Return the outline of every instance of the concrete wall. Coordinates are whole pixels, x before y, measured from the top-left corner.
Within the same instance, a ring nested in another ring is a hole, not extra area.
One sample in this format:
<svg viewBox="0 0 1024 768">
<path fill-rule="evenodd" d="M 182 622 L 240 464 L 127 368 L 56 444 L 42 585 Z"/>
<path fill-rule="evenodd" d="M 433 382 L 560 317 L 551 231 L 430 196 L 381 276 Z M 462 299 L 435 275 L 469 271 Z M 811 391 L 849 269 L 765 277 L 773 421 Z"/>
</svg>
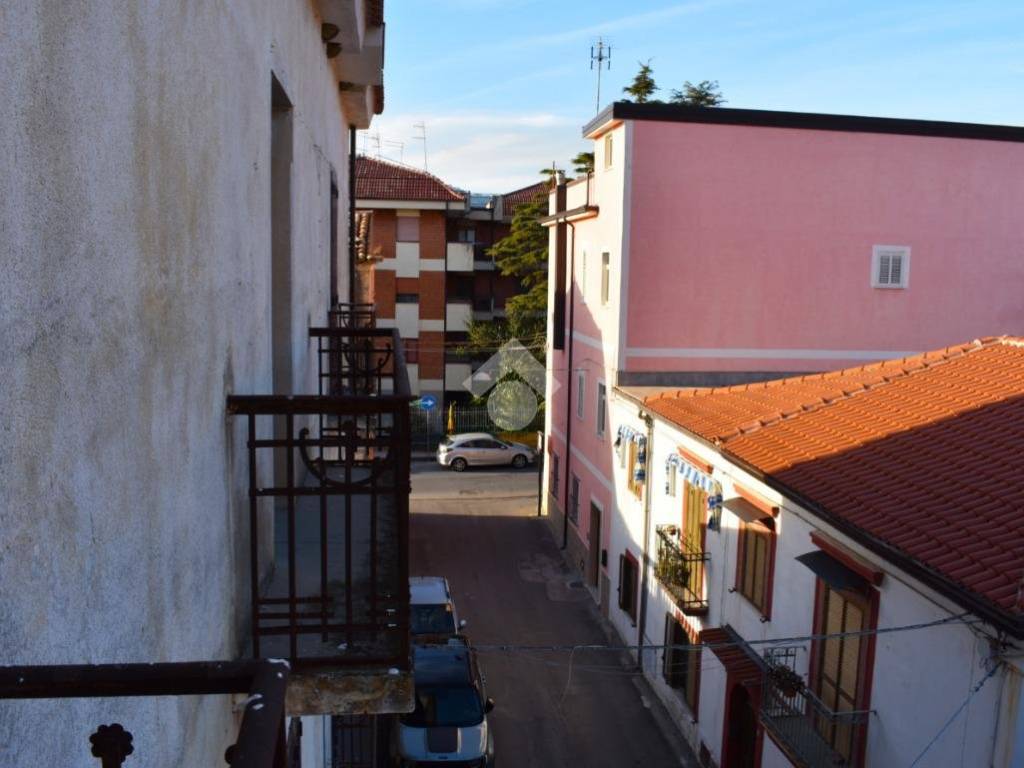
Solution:
<svg viewBox="0 0 1024 768">
<path fill-rule="evenodd" d="M 296 391 L 316 391 L 307 325 L 324 322 L 328 299 L 330 173 L 347 174 L 347 131 L 334 74 L 320 40 L 320 21 L 311 2 L 300 0 L 135 4 L 99 0 L 56 4 L 14 0 L 0 8 L 0 99 L 8 106 L 0 131 L 4 170 L 0 177 L 0 393 L 0 529 L 0 664 L 154 661 L 233 658 L 249 651 L 243 630 L 248 609 L 246 487 L 242 425 L 225 418 L 226 394 L 271 392 L 271 76 L 278 78 L 293 105 L 290 328 L 292 385 Z M 101 722 L 119 721 L 135 734 L 136 758 L 146 765 L 211 765 L 219 762 L 237 724 L 228 702 L 223 698 L 0 703 L 0 762 L 5 765 L 90 764 L 87 735 Z M 340 211 L 347 210 L 347 184 L 341 183 Z M 341 216 L 339 242 L 344 252 L 346 217 Z"/>
<path fill-rule="evenodd" d="M 1024 143 L 758 127 L 633 121 L 634 149 L 630 197 L 630 272 L 627 367 L 632 370 L 745 371 L 795 371 L 824 370 L 953 345 L 982 336 L 1024 333 L 1024 306 L 1018 288 L 1024 280 L 1019 212 L 1024 206 Z M 910 246 L 909 285 L 906 289 L 872 288 L 872 250 L 875 245 Z"/>
</svg>

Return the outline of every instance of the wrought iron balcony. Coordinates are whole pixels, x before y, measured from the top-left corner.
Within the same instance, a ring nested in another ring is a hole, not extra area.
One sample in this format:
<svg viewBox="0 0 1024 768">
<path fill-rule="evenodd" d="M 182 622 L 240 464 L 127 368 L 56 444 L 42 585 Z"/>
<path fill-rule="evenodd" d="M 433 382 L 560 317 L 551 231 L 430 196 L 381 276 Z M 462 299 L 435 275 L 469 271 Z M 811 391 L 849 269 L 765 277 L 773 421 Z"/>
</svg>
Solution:
<svg viewBox="0 0 1024 768">
<path fill-rule="evenodd" d="M 236 768 L 285 768 L 287 759 L 284 731 L 285 699 L 289 673 L 288 664 L 268 661 L 213 662 L 0 667 L 0 700 L 175 696 L 187 696 L 248 693 L 236 741 L 224 753 L 227 764 Z M 148 754 L 145 745 L 136 745 L 131 732 L 132 722 L 99 725 L 94 734 L 82 736 L 82 755 L 88 750 L 107 768 L 121 766 L 129 755 L 135 755 L 132 762 L 174 763 L 169 756 Z"/>
<path fill-rule="evenodd" d="M 320 395 L 301 396 L 229 396 L 228 412 L 246 420 L 248 461 L 253 654 L 258 657 L 287 657 L 300 670 L 325 667 L 409 669 L 408 512 L 410 448 L 409 407 L 411 399 L 399 335 L 394 330 L 319 328 L 309 330 L 320 346 Z"/>
<path fill-rule="evenodd" d="M 328 325 L 333 328 L 345 328 L 352 329 L 376 327 L 376 314 L 375 305 L 371 303 L 336 303 L 328 313 Z"/>
<path fill-rule="evenodd" d="M 787 667 L 768 664 L 764 678 L 760 718 L 765 727 L 770 731 L 795 765 L 805 768 L 831 768 L 860 765 L 862 738 L 862 731 L 867 722 L 869 711 L 832 711 Z"/>
<path fill-rule="evenodd" d="M 665 588 L 672 596 L 678 607 L 687 615 L 704 615 L 708 609 L 708 602 L 704 592 L 704 580 L 705 564 L 709 559 L 708 554 L 701 548 L 679 533 L 678 528 L 671 525 L 657 526 L 657 558 L 655 566 L 655 575 Z"/>
</svg>

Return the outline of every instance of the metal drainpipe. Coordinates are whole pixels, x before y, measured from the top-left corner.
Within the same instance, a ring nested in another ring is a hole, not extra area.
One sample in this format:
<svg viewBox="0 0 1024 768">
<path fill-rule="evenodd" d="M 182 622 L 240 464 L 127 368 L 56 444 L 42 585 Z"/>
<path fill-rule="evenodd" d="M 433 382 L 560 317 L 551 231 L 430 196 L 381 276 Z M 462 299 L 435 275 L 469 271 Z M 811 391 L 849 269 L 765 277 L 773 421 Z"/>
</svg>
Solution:
<svg viewBox="0 0 1024 768">
<path fill-rule="evenodd" d="M 568 536 L 568 516 L 569 492 L 571 481 L 571 442 L 572 420 L 572 399 L 574 372 L 573 367 L 573 341 L 572 337 L 574 322 L 574 283 L 575 227 L 572 222 L 566 221 L 571 230 L 569 253 L 570 261 L 568 274 L 569 300 L 569 310 L 567 342 L 568 353 L 567 358 L 567 397 L 566 420 L 566 456 L 565 485 L 563 515 L 563 540 L 561 546 L 562 551 L 567 548 Z"/>
<path fill-rule="evenodd" d="M 349 259 L 349 282 L 348 299 L 350 304 L 355 304 L 356 260 L 355 203 L 356 175 L 356 150 L 357 144 L 355 127 L 349 126 L 349 133 Z"/>
<path fill-rule="evenodd" d="M 652 476 L 651 472 L 653 451 L 653 418 L 642 410 L 638 414 L 644 421 L 647 427 L 646 441 L 645 482 L 643 488 L 643 510 L 644 520 L 643 527 L 642 566 L 640 590 L 640 604 L 638 624 L 638 648 L 637 667 L 638 671 L 643 672 L 643 660 L 644 630 L 646 622 L 647 606 L 647 591 L 649 567 L 649 552 Z"/>
<path fill-rule="evenodd" d="M 446 433 L 446 410 L 447 404 L 446 400 L 447 368 L 447 297 L 448 264 L 447 247 L 447 228 L 450 202 L 445 200 L 445 234 L 444 276 L 442 290 L 443 306 L 442 343 L 441 347 L 442 361 L 442 385 L 440 414 L 443 426 L 442 433 Z"/>
</svg>

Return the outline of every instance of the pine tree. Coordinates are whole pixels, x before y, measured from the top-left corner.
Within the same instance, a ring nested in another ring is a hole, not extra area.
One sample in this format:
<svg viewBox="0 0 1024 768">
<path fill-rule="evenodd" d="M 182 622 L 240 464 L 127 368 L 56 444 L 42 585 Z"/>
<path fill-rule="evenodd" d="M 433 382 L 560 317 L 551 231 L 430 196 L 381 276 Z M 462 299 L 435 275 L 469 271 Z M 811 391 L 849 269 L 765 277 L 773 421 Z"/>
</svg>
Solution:
<svg viewBox="0 0 1024 768">
<path fill-rule="evenodd" d="M 719 89 L 718 81 L 705 80 L 695 85 L 689 81 L 685 82 L 682 90 L 673 90 L 672 94 L 671 103 L 704 107 L 717 107 L 726 103 Z"/>
<path fill-rule="evenodd" d="M 652 100 L 651 98 L 658 89 L 653 78 L 653 70 L 648 59 L 647 63 L 642 62 L 638 62 L 640 69 L 636 75 L 631 85 L 627 87 L 623 88 L 623 92 L 629 95 L 635 103 L 646 103 Z"/>
</svg>

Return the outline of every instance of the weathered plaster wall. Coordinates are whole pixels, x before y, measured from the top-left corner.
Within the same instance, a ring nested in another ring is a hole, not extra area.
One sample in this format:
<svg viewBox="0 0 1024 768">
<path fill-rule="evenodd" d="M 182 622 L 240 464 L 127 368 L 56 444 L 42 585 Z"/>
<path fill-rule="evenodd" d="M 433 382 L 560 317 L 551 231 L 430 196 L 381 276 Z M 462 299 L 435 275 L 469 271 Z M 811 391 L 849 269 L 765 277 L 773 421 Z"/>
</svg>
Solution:
<svg viewBox="0 0 1024 768">
<path fill-rule="evenodd" d="M 270 104 L 272 71 L 294 103 L 292 289 L 293 384 L 296 391 L 316 391 L 306 326 L 323 321 L 328 302 L 329 190 L 331 165 L 342 179 L 347 169 L 345 121 L 311 1 L 260 0 L 252 2 L 129 3 L 99 0 L 53 3 L 16 0 L 0 4 L 0 101 L 7 105 L 0 126 L 0 430 L 0 664 L 229 659 L 248 649 L 241 629 L 248 599 L 245 473 L 241 426 L 225 418 L 226 394 L 270 392 Z M 135 734 L 137 765 L 216 765 L 234 730 L 234 717 L 225 698 L 0 704 L 0 764 L 92 765 L 87 736 L 99 722 L 120 721 Z"/>
</svg>

